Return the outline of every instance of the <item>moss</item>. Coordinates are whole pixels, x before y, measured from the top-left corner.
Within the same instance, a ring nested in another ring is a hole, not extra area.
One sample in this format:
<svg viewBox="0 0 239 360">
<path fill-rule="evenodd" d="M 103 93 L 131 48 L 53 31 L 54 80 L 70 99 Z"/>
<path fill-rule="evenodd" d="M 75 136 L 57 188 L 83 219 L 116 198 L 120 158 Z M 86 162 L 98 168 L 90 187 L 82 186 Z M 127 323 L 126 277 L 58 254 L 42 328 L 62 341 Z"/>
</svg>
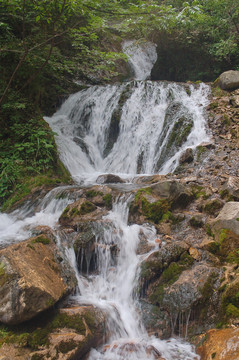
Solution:
<svg viewBox="0 0 239 360">
<path fill-rule="evenodd" d="M 214 235 L 209 224 L 206 224 L 206 231 L 207 235 L 208 235 L 214 238 Z"/>
<path fill-rule="evenodd" d="M 41 243 L 45 245 L 51 244 L 50 243 L 50 239 L 42 235 L 39 236 L 33 240 L 32 241 L 33 245 L 35 243 Z"/>
<path fill-rule="evenodd" d="M 44 355 L 42 354 L 34 354 L 31 356 L 31 360 L 43 360 L 44 359 Z"/>
<path fill-rule="evenodd" d="M 182 117 L 175 123 L 169 136 L 168 142 L 167 145 L 167 149 L 171 148 L 174 145 L 178 147 L 179 147 L 186 141 L 188 136 L 190 133 L 193 126 L 193 121 L 191 120 L 185 119 L 187 118 Z"/>
<path fill-rule="evenodd" d="M 62 353 L 64 354 L 68 353 L 68 352 L 73 350 L 78 347 L 78 343 L 77 342 L 73 340 L 68 340 L 70 341 L 63 341 L 58 345 L 57 350 Z"/>
<path fill-rule="evenodd" d="M 215 352 L 211 354 L 211 359 L 214 359 L 216 356 L 216 352 Z"/>
<path fill-rule="evenodd" d="M 171 216 L 171 212 L 169 211 L 171 207 L 171 203 L 167 200 L 165 199 L 157 201 L 158 202 L 150 203 L 145 197 L 141 197 L 141 209 L 142 213 L 147 219 L 151 220 L 155 223 L 158 224 L 160 221 L 165 219 L 165 217 L 169 220 Z"/>
<path fill-rule="evenodd" d="M 203 226 L 203 221 L 200 219 L 193 217 L 189 220 L 189 222 L 192 227 L 199 228 Z"/>
<path fill-rule="evenodd" d="M 103 196 L 103 199 L 105 203 L 105 205 L 107 209 L 111 209 L 112 207 L 112 194 L 105 194 L 107 195 Z"/>
<path fill-rule="evenodd" d="M 220 197 L 228 202 L 231 201 L 235 200 L 234 199 L 234 198 L 230 193 L 228 190 L 229 189 L 223 189 L 225 190 L 221 190 L 219 193 Z"/>
<path fill-rule="evenodd" d="M 92 333 L 96 330 L 95 321 L 93 316 L 90 311 L 87 312 L 83 315 L 77 314 L 72 316 L 65 313 L 55 312 L 53 311 L 49 312 L 50 311 L 42 313 L 39 317 L 34 318 L 34 320 L 21 324 L 17 326 L 5 326 L 0 324 L 0 345 L 4 343 L 11 343 L 18 344 L 21 346 L 28 346 L 33 350 L 37 350 L 43 346 L 49 346 L 49 334 L 57 329 L 65 328 L 74 329 L 78 333 L 82 335 L 86 335 L 86 330 L 85 321 L 89 328 Z"/>
<path fill-rule="evenodd" d="M 212 110 L 218 107 L 218 103 L 216 102 L 211 102 L 213 103 L 209 103 L 211 104 L 209 105 L 211 110 Z"/>
<path fill-rule="evenodd" d="M 239 265 L 239 250 L 234 250 L 236 251 L 231 251 L 226 258 L 226 261 L 230 263 L 235 263 Z"/>
<path fill-rule="evenodd" d="M 84 201 L 86 202 L 82 203 L 81 207 L 79 211 L 79 212 L 80 215 L 84 215 L 88 213 L 93 212 L 96 208 L 96 206 L 92 203 L 88 201 Z"/>
<path fill-rule="evenodd" d="M 219 235 L 219 244 L 221 245 L 227 238 L 229 230 L 226 229 L 222 229 Z"/>
<path fill-rule="evenodd" d="M 204 205 L 203 210 L 207 213 L 211 215 L 215 215 L 215 213 L 222 208 L 222 204 L 221 201 L 220 201 L 216 199 L 212 199 L 214 200 L 209 201 Z"/>
<path fill-rule="evenodd" d="M 171 262 L 169 266 L 163 271 L 159 280 L 159 282 L 156 287 L 154 287 L 153 291 L 149 298 L 152 303 L 159 306 L 163 299 L 164 293 L 166 287 L 173 284 L 179 277 L 182 272 L 187 269 L 191 267 L 194 262 L 194 260 L 187 252 L 183 252 L 185 253 L 182 253 L 178 262 Z M 150 269 L 145 269 L 148 270 Z"/>
<path fill-rule="evenodd" d="M 201 158 L 202 154 L 203 154 L 208 150 L 203 146 L 199 145 L 197 148 L 197 160 L 198 162 Z"/>
<path fill-rule="evenodd" d="M 2 262 L 0 262 L 0 286 L 2 286 L 6 283 L 8 279 L 8 275 L 5 270 L 5 264 Z"/>
<path fill-rule="evenodd" d="M 195 199 L 199 199 L 201 197 L 206 200 L 208 197 L 208 196 L 202 186 L 196 185 L 192 187 L 192 192 Z M 205 148 L 203 147 L 202 147 L 203 149 Z"/>
<path fill-rule="evenodd" d="M 221 301 L 221 313 L 227 317 L 234 318 L 238 318 L 239 316 L 239 281 L 228 286 L 222 296 Z"/>
<path fill-rule="evenodd" d="M 103 193 L 98 191 L 92 190 L 90 190 L 86 192 L 86 197 L 89 198 L 93 198 L 100 195 L 101 196 L 103 196 Z"/>
<path fill-rule="evenodd" d="M 202 301 L 203 303 L 207 303 L 210 299 L 213 293 L 215 281 L 217 280 L 217 274 L 216 274 L 213 272 L 208 278 L 206 282 L 205 283 L 202 288 L 199 288 L 200 293 L 201 292 L 203 300 Z"/>
</svg>

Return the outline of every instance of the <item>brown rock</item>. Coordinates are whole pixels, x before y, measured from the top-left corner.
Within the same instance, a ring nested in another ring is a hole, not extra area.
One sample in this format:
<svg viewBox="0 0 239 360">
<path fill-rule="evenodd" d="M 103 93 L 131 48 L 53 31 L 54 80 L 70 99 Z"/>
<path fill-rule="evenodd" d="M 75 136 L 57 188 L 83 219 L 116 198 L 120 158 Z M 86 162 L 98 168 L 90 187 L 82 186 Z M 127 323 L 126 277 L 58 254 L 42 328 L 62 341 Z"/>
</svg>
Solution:
<svg viewBox="0 0 239 360">
<path fill-rule="evenodd" d="M 180 157 L 179 162 L 179 164 L 189 163 L 192 162 L 194 158 L 193 154 L 193 150 L 190 148 L 189 148 L 185 150 Z"/>
<path fill-rule="evenodd" d="M 15 324 L 23 322 L 30 319 L 35 316 L 40 312 L 49 308 L 59 300 L 71 290 L 62 278 L 61 269 L 57 261 L 54 256 L 55 244 L 47 237 L 41 235 L 39 236 L 9 247 L 0 251 L 0 321 L 9 324 Z"/>
<path fill-rule="evenodd" d="M 212 329 L 202 336 L 201 335 L 201 339 L 202 345 L 197 348 L 197 353 L 201 356 L 201 360 L 239 360 L 239 329 L 228 328 L 226 329 L 219 329 L 221 330 Z"/>
</svg>

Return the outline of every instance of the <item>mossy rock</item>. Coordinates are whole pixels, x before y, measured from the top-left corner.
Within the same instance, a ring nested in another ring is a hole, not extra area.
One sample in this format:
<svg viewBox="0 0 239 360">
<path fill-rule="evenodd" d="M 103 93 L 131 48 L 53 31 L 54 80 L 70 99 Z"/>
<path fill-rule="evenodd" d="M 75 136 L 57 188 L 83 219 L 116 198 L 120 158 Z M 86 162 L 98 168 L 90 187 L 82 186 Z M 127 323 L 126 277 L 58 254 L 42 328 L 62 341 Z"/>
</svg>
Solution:
<svg viewBox="0 0 239 360">
<path fill-rule="evenodd" d="M 221 200 L 217 199 L 213 199 L 206 202 L 206 203 L 203 207 L 203 211 L 210 215 L 217 215 L 222 208 L 224 204 Z"/>
<path fill-rule="evenodd" d="M 228 318 L 239 318 L 239 281 L 237 280 L 236 280 L 226 288 L 226 289 L 222 296 L 221 303 L 221 313 L 223 317 L 225 316 Z"/>
</svg>

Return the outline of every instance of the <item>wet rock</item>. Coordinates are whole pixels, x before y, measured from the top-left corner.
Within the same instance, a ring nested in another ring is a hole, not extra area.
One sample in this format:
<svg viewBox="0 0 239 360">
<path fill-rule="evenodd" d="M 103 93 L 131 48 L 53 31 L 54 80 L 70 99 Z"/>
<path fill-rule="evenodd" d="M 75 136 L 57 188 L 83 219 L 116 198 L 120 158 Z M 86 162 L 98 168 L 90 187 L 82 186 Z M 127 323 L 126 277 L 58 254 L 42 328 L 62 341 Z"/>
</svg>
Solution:
<svg viewBox="0 0 239 360">
<path fill-rule="evenodd" d="M 153 194 L 160 197 L 161 198 L 166 198 L 170 201 L 172 201 L 172 205 L 174 208 L 179 207 L 184 207 L 192 201 L 193 197 L 191 191 L 185 186 L 178 181 L 176 180 L 166 180 L 168 181 L 164 181 L 151 185 L 152 191 Z"/>
<path fill-rule="evenodd" d="M 189 163 L 193 161 L 194 160 L 193 151 L 191 148 L 189 148 L 185 150 L 180 157 L 179 162 L 180 165 L 185 163 Z"/>
<path fill-rule="evenodd" d="M 0 348 L 0 356 L 7 356 L 7 359 L 31 360 L 50 359 L 68 360 L 77 359 L 83 359 L 85 355 L 89 352 L 92 347 L 96 347 L 101 345 L 105 335 L 105 316 L 100 310 L 90 306 L 80 306 L 76 307 L 61 309 L 51 314 L 46 315 L 40 320 L 38 318 L 34 324 L 25 324 L 24 328 L 19 327 L 17 332 L 11 331 L 11 336 L 21 339 L 17 345 L 5 344 Z M 2 341 L 5 342 L 3 337 Z"/>
<path fill-rule="evenodd" d="M 234 90 L 238 88 L 239 88 L 239 71 L 230 70 L 221 74 L 219 78 L 219 85 L 221 89 L 226 90 Z"/>
<path fill-rule="evenodd" d="M 97 178 L 96 182 L 99 184 L 116 183 L 125 183 L 125 181 L 118 176 L 113 174 L 104 174 L 106 175 L 101 175 Z"/>
<path fill-rule="evenodd" d="M 84 198 L 82 198 L 77 201 L 67 206 L 63 212 L 59 219 L 59 223 L 64 226 L 70 226 L 74 228 L 77 228 L 77 224 L 80 222 L 95 221 L 101 219 L 103 215 L 104 215 L 108 212 L 106 211 L 101 210 L 103 209 L 97 207 L 94 203 Z"/>
<path fill-rule="evenodd" d="M 7 324 L 17 324 L 30 319 L 39 313 L 49 308 L 64 296 L 72 291 L 76 282 L 71 280 L 67 285 L 62 277 L 61 270 L 58 259 L 54 257 L 55 245 L 52 240 L 42 235 L 9 247 L 0 251 L 0 321 Z"/>
<path fill-rule="evenodd" d="M 162 301 L 162 305 L 175 314 L 180 311 L 189 309 L 194 307 L 199 301 L 203 299 L 203 295 L 204 295 L 202 290 L 207 281 L 212 274 L 216 277 L 220 271 L 216 268 L 212 267 L 202 263 L 193 267 L 192 269 L 186 270 L 181 274 L 178 280 L 171 285 L 164 289 L 164 295 Z"/>
<path fill-rule="evenodd" d="M 209 330 L 208 332 L 197 337 L 196 343 L 197 351 L 201 358 L 201 360 L 235 360 L 239 359 L 239 328 L 228 328 L 226 329 L 222 329 L 218 330 L 214 329 Z"/>
<path fill-rule="evenodd" d="M 188 250 L 189 246 L 184 242 L 177 242 L 173 243 L 167 244 L 160 248 L 160 250 L 153 253 L 142 263 L 141 268 L 141 278 L 145 281 L 151 281 L 155 278 L 160 276 L 164 269 L 168 267 L 171 262 L 179 260 L 181 255 Z"/>
<path fill-rule="evenodd" d="M 230 176 L 227 181 L 223 186 L 223 188 L 224 194 L 234 196 L 232 197 L 236 200 L 239 200 L 239 178 L 234 176 Z"/>
<path fill-rule="evenodd" d="M 230 230 L 239 236 L 239 202 L 227 202 L 222 209 L 216 219 L 211 222 L 212 229 L 215 234 L 216 238 L 218 239 L 220 234 L 223 229 L 227 229 Z"/>
</svg>

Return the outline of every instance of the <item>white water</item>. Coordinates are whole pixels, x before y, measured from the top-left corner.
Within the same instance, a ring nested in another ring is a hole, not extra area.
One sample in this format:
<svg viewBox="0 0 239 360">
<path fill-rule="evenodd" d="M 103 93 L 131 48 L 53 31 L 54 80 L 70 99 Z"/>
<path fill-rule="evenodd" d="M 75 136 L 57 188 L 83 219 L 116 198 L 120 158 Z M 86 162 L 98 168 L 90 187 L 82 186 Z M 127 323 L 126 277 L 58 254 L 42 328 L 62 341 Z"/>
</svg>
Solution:
<svg viewBox="0 0 239 360">
<path fill-rule="evenodd" d="M 195 148 L 199 143 L 208 139 L 205 127 L 204 109 L 207 104 L 208 87 L 201 85 L 198 90 L 191 86 L 191 95 L 180 85 L 146 81 L 138 81 L 128 84 L 101 86 L 93 86 L 70 97 L 53 117 L 46 119 L 57 134 L 56 139 L 62 160 L 76 181 L 83 180 L 88 183 L 94 182 L 98 175 L 102 173 L 113 172 L 129 178 L 139 173 L 166 173 L 176 168 L 180 154 L 188 147 Z M 72 249 L 67 249 L 66 252 L 76 273 L 79 285 L 79 293 L 74 299 L 82 304 L 92 304 L 107 312 L 107 336 L 108 346 L 91 350 L 90 360 L 153 360 L 157 358 L 157 351 L 167 360 L 188 360 L 199 359 L 190 345 L 178 339 L 162 341 L 154 337 L 149 337 L 141 321 L 140 310 L 136 294 L 139 266 L 144 257 L 136 254 L 140 231 L 144 232 L 149 242 L 153 245 L 156 235 L 155 229 L 135 225 L 127 226 L 128 213 L 127 200 L 122 198 L 117 201 L 107 217 L 114 225 L 112 229 L 105 229 L 102 236 L 97 237 L 98 274 L 83 276 L 78 273 L 75 255 Z M 41 202 L 27 206 L 9 215 L 0 213 L 0 246 L 28 238 L 36 225 L 46 225 L 56 228 L 58 218 L 68 203 L 75 200 L 68 197 L 63 199 L 58 196 L 60 191 L 56 189 L 49 193 Z M 182 146 L 171 153 L 159 167 L 158 163 L 167 143 L 172 127 L 178 119 L 185 116 L 193 121 L 192 131 Z M 151 47 L 140 66 L 142 52 L 138 51 L 129 59 L 139 80 L 147 79 L 153 63 L 155 50 Z M 121 111 L 118 136 L 108 153 L 105 147 L 108 140 L 111 119 L 124 90 L 129 86 L 129 93 Z M 177 111 L 171 114 L 167 129 L 165 125 L 166 113 L 173 102 L 180 105 Z M 116 244 L 118 249 L 117 259 L 113 258 L 110 249 L 112 244 Z"/>
<path fill-rule="evenodd" d="M 132 360 L 136 359 L 141 360 L 147 359 L 152 360 L 157 359 L 157 352 L 161 354 L 167 360 L 190 360 L 199 358 L 193 351 L 190 345 L 180 340 L 172 339 L 168 341 L 162 341 L 152 336 L 149 337 L 141 321 L 139 304 L 137 300 L 137 291 L 134 291 L 137 286 L 139 266 L 141 262 L 149 254 L 137 255 L 136 252 L 139 241 L 139 233 L 144 232 L 149 242 L 156 245 L 154 241 L 156 237 L 155 229 L 137 225 L 127 226 L 128 210 L 128 203 L 127 198 L 123 197 L 115 203 L 112 211 L 105 217 L 105 221 L 112 221 L 114 225 L 113 229 L 109 228 L 105 229 L 103 235 L 96 231 L 96 241 L 98 270 L 96 274 L 79 277 L 79 294 L 74 297 L 75 302 L 83 304 L 92 304 L 101 309 L 107 314 L 106 323 L 107 344 L 99 349 L 93 349 L 90 354 L 89 360 L 122 360 L 127 359 Z M 118 250 L 118 255 L 116 261 L 109 247 L 116 243 Z M 74 263 L 75 259 L 74 253 L 71 251 L 72 263 Z"/>
<path fill-rule="evenodd" d="M 124 53 L 128 56 L 128 61 L 133 71 L 135 80 L 145 80 L 150 78 L 151 70 L 157 59 L 156 45 L 150 42 L 142 41 L 136 41 L 125 41 L 123 45 L 123 49 Z"/>
<path fill-rule="evenodd" d="M 203 84 L 198 88 L 191 86 L 189 95 L 183 86 L 172 83 L 168 84 L 148 81 L 146 82 L 140 81 L 119 85 L 93 86 L 69 97 L 56 114 L 51 118 L 46 118 L 52 128 L 57 134 L 56 141 L 60 150 L 61 159 L 76 181 L 87 179 L 93 182 L 100 173 L 116 173 L 122 176 L 134 176 L 138 173 L 145 174 L 159 173 L 164 174 L 173 171 L 178 164 L 178 160 L 182 152 L 189 147 L 194 148 L 202 142 L 209 139 L 206 130 L 206 123 L 203 110 L 208 103 L 208 87 Z M 180 148 L 170 149 L 170 154 L 164 155 L 174 124 L 182 118 L 190 120 L 194 123 L 191 132 Z M 111 120 L 115 112 L 122 93 L 129 87 L 129 97 L 122 107 L 119 125 L 119 134 L 112 147 L 105 155 L 110 136 Z M 171 111 L 172 104 L 177 107 L 177 111 Z M 161 164 L 157 165 L 160 160 Z"/>
</svg>

